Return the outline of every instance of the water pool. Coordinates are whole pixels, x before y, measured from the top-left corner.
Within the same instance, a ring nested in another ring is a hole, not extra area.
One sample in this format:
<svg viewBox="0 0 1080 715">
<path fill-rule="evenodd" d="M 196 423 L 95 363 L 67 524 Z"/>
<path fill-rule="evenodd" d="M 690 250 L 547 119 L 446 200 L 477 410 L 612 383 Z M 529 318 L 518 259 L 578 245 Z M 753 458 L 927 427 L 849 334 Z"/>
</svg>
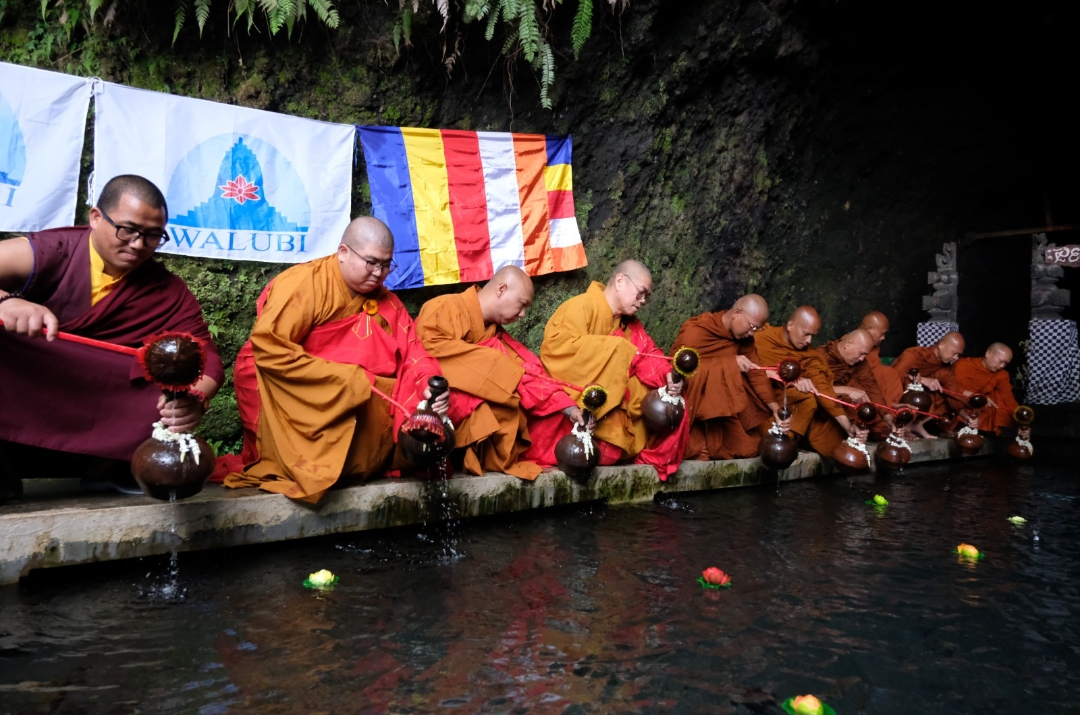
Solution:
<svg viewBox="0 0 1080 715">
<path fill-rule="evenodd" d="M 776 486 L 687 495 L 650 505 L 579 507 L 438 527 L 326 538 L 291 544 L 180 556 L 180 582 L 187 596 L 168 602 L 152 589 L 168 566 L 162 559 L 40 573 L 17 587 L 0 587 L 0 712 L 358 713 L 451 711 L 465 713 L 781 712 L 775 703 L 806 691 L 818 694 L 841 714 L 1046 713 L 1077 711 L 1080 686 L 1080 482 L 1071 468 L 980 460 L 914 468 L 897 477 L 828 477 Z M 320 594 L 300 587 L 306 574 L 325 567 L 342 577 L 334 592 Z M 694 579 L 709 565 L 732 574 L 732 589 L 704 591 Z M 977 545 L 987 556 L 974 564 L 951 553 L 960 541 Z M 877 492 L 891 502 L 884 510 L 865 504 Z M 1023 526 L 1006 521 L 1013 514 L 1028 519 Z"/>
</svg>

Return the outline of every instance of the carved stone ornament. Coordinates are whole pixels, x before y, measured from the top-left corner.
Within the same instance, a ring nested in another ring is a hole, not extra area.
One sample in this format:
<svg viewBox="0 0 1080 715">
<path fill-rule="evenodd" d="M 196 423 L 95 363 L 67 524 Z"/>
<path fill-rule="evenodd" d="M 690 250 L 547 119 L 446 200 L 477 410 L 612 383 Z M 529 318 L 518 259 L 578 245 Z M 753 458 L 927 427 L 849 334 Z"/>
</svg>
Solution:
<svg viewBox="0 0 1080 715">
<path fill-rule="evenodd" d="M 958 280 L 956 242 L 943 243 L 943 252 L 935 256 L 937 270 L 928 273 L 928 282 L 934 289 L 933 295 L 923 296 L 923 309 L 930 312 L 930 322 L 948 322 L 955 323 L 957 315 L 957 292 Z"/>
<path fill-rule="evenodd" d="M 1063 265 L 1045 263 L 1047 251 L 1057 248 L 1054 244 L 1047 244 L 1046 233 L 1032 234 L 1031 295 L 1031 318 L 1043 320 L 1061 318 L 1062 310 L 1070 305 L 1070 291 L 1056 287 L 1056 282 L 1065 275 Z"/>
</svg>

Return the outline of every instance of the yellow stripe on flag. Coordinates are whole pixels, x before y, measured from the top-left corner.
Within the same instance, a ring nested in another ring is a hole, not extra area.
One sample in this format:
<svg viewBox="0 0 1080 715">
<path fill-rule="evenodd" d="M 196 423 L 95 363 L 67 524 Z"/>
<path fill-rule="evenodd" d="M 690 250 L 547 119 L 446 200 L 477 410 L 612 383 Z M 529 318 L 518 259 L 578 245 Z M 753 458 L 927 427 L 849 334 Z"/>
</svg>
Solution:
<svg viewBox="0 0 1080 715">
<path fill-rule="evenodd" d="M 443 140 L 439 130 L 401 127 L 408 163 L 414 203 L 420 256 L 425 285 L 451 284 L 461 282 L 454 231 L 449 205 L 449 186 Z"/>
<path fill-rule="evenodd" d="M 568 191 L 572 190 L 572 168 L 570 164 L 546 165 L 544 172 L 545 186 L 547 191 L 567 190 Z"/>
</svg>

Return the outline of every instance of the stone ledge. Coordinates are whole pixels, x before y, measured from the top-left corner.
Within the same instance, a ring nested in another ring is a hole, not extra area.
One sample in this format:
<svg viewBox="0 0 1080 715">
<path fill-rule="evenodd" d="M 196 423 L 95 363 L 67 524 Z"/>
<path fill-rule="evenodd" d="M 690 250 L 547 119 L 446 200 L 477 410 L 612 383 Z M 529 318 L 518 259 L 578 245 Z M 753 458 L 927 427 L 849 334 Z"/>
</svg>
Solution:
<svg viewBox="0 0 1080 715">
<path fill-rule="evenodd" d="M 495 472 L 476 477 L 460 476 L 443 484 L 404 479 L 386 479 L 329 492 L 316 507 L 254 489 L 228 490 L 213 484 L 192 498 L 171 504 L 146 498 L 79 494 L 75 480 L 27 480 L 27 498 L 0 508 L 0 584 L 13 583 L 34 569 L 165 554 L 172 550 L 189 551 L 271 542 L 338 533 L 386 528 L 439 520 L 445 512 L 431 513 L 437 505 L 462 518 L 500 514 L 601 500 L 623 503 L 652 500 L 656 494 L 712 490 L 755 485 L 775 479 L 783 481 L 803 479 L 833 472 L 832 463 L 816 454 L 802 451 L 793 466 L 773 476 L 757 458 L 714 462 L 684 462 L 670 481 L 660 483 L 653 468 L 637 465 L 599 468 L 589 481 L 581 485 L 554 469 L 544 471 L 533 483 Z M 912 443 L 912 464 L 961 457 L 952 439 Z M 980 454 L 993 453 L 990 439 Z"/>
</svg>

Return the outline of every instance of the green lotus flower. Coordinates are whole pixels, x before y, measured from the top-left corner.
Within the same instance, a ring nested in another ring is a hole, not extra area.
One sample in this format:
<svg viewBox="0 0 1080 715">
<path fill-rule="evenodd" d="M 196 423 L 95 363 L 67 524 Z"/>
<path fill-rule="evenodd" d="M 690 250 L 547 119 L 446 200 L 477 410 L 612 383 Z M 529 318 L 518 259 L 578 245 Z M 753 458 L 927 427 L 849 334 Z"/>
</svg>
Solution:
<svg viewBox="0 0 1080 715">
<path fill-rule="evenodd" d="M 1007 518 L 1008 521 L 1016 525 L 1021 525 L 1026 523 L 1027 521 L 1026 519 L 1020 516 L 1012 516 Z"/>
</svg>

